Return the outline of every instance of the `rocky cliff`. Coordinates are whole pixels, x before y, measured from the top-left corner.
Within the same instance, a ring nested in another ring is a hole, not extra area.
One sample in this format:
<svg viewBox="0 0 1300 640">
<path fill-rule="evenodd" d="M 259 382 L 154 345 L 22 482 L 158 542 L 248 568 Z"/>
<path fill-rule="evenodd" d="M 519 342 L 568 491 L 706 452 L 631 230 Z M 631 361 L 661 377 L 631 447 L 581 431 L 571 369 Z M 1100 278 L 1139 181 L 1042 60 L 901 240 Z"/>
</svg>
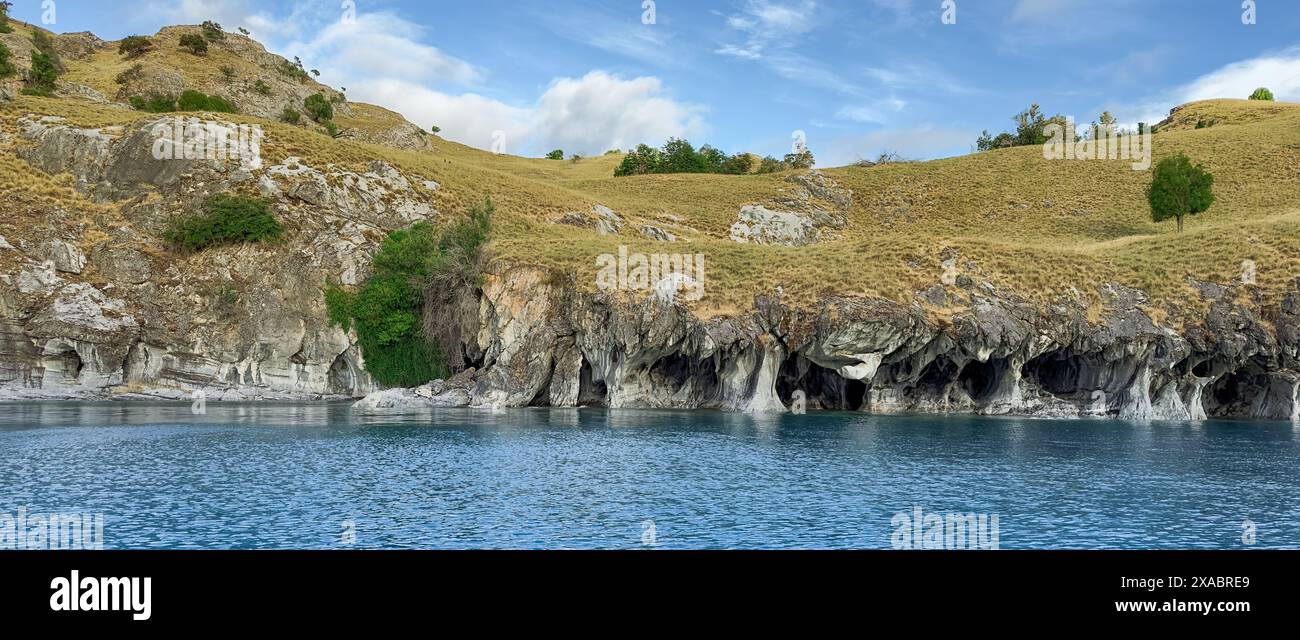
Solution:
<svg viewBox="0 0 1300 640">
<path fill-rule="evenodd" d="M 0 398 L 183 397 L 200 390 L 215 399 L 281 399 L 363 395 L 373 388 L 351 335 L 328 322 L 321 290 L 327 282 L 353 284 L 363 277 L 379 241 L 390 231 L 439 216 L 429 198 L 439 186 L 376 161 L 363 173 L 329 165 L 313 166 L 292 157 L 273 165 L 256 167 L 230 160 L 156 158 L 157 126 L 172 127 L 173 118 L 159 117 L 131 127 L 77 128 L 56 117 L 24 117 L 0 143 L 27 163 L 29 171 L 67 175 L 78 196 L 51 205 L 20 189 L 7 192 L 0 204 L 5 213 L 0 240 Z M 284 242 L 212 249 L 178 260 L 159 240 L 169 218 L 179 211 L 195 210 L 212 193 L 254 190 L 273 202 L 275 215 L 292 231 Z"/>
<path fill-rule="evenodd" d="M 365 408 L 420 405 L 551 406 L 595 405 L 622 408 L 708 408 L 753 412 L 786 412 L 797 391 L 806 394 L 809 408 L 887 413 L 940 413 L 1193 420 L 1211 417 L 1243 417 L 1278 420 L 1300 420 L 1297 392 L 1300 379 L 1300 290 L 1275 303 L 1259 299 L 1250 288 L 1197 283 L 1210 309 L 1201 324 L 1177 330 L 1159 326 L 1139 309 L 1144 293 L 1116 285 L 1102 285 L 1106 306 L 1100 318 L 1091 318 L 1087 305 L 1069 299 L 1044 309 L 983 283 L 969 281 L 921 293 L 913 305 L 868 300 L 828 299 L 818 309 L 803 311 L 784 305 L 779 295 L 756 300 L 754 310 L 740 317 L 699 320 L 682 306 L 657 299 L 629 302 L 552 283 L 539 271 L 519 267 L 495 276 L 485 287 L 474 340 L 464 346 L 479 357 L 478 368 L 451 386 L 441 383 L 413 392 L 390 392 L 361 405 Z M 919 303 L 931 296 L 956 296 L 969 301 L 969 311 L 939 323 Z"/>
<path fill-rule="evenodd" d="M 1150 228 L 1141 198 L 1143 176 L 1097 163 L 1066 166 L 1013 150 L 937 163 L 765 176 L 650 176 L 610 179 L 617 157 L 558 163 L 488 154 L 428 136 L 393 112 L 350 102 L 244 36 L 228 33 L 206 58 L 176 53 L 183 27 L 160 31 L 154 50 L 128 60 L 91 34 L 59 35 L 54 42 L 68 67 L 54 99 L 21 96 L 15 80 L 0 89 L 0 399 L 189 397 L 197 391 L 214 400 L 364 398 L 357 408 L 579 406 L 784 412 L 802 396 L 811 410 L 1173 419 L 1219 417 L 1300 420 L 1300 261 L 1295 105 L 1202 104 L 1176 113 L 1160 148 L 1219 149 L 1227 140 L 1266 161 L 1219 161 L 1225 222 L 1171 240 Z M 488 194 L 509 217 L 480 290 L 453 317 L 455 376 L 414 389 L 381 390 L 368 375 L 356 335 L 331 323 L 323 297 L 326 284 L 359 285 L 386 234 L 419 221 L 436 222 Z M 286 229 L 283 239 L 186 253 L 162 240 L 169 221 L 199 211 L 211 196 L 226 193 L 259 195 Z M 589 265 L 628 246 L 680 249 L 698 267 L 632 288 L 588 280 Z M 222 96 L 240 105 L 241 114 L 149 115 L 123 105 L 128 97 L 189 89 Z M 251 157 L 160 152 L 159 138 L 243 139 L 243 125 L 269 129 L 268 146 Z M 342 132 L 334 139 L 321 126 L 272 122 L 283 108 L 318 92 L 335 98 Z M 34 46 L 25 32 L 4 37 L 20 66 Z M 1185 126 L 1207 109 L 1226 114 L 1212 131 Z M 1245 259 L 1250 277 L 1222 276 Z"/>
</svg>

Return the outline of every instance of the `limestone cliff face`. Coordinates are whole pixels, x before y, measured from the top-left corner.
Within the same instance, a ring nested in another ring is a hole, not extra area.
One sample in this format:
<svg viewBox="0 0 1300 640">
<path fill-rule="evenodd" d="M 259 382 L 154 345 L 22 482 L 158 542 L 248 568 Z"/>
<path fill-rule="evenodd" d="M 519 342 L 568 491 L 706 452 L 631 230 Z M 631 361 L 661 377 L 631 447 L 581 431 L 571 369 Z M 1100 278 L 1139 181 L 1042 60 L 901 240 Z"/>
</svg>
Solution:
<svg viewBox="0 0 1300 640">
<path fill-rule="evenodd" d="M 987 284 L 966 283 L 941 292 L 969 302 L 969 310 L 940 325 L 919 306 L 867 300 L 828 299 L 815 312 L 792 310 L 777 297 L 758 298 L 753 311 L 741 317 L 698 320 L 680 305 L 653 298 L 639 303 L 619 302 L 603 294 L 580 293 L 579 287 L 548 285 L 540 272 L 520 267 L 491 278 L 484 288 L 474 342 L 465 348 L 482 354 L 472 394 L 462 404 L 485 406 L 598 405 L 619 408 L 708 408 L 754 412 L 786 412 L 796 391 L 807 394 L 809 408 L 894 413 L 953 413 L 1142 419 L 1199 419 L 1218 417 L 1300 420 L 1300 360 L 1300 290 L 1271 306 L 1247 287 L 1202 286 L 1202 293 L 1211 306 L 1202 323 L 1179 332 L 1158 326 L 1138 308 L 1146 300 L 1142 292 L 1115 285 L 1102 285 L 1106 308 L 1102 319 L 1090 321 L 1085 305 L 1065 302 L 1043 309 Z"/>
<path fill-rule="evenodd" d="M 14 152 L 39 171 L 71 174 L 76 189 L 87 198 L 84 211 L 27 202 L 12 193 L 0 206 L 0 396 L 0 398 L 184 397 L 201 390 L 211 399 L 302 399 L 363 396 L 374 389 L 352 335 L 329 323 L 321 291 L 326 282 L 355 283 L 364 278 L 379 242 L 392 230 L 439 216 L 430 201 L 435 185 L 378 161 L 362 174 L 330 166 L 314 167 L 292 157 L 277 165 L 253 167 L 236 160 L 159 160 L 150 152 L 156 138 L 153 127 L 170 119 L 151 120 L 135 128 L 78 129 L 51 117 L 22 118 L 19 129 L 0 141 L 0 152 Z M 272 201 L 275 214 L 289 231 L 276 243 L 217 248 L 186 256 L 162 245 L 160 238 L 170 216 L 195 211 L 213 193 L 256 190 Z"/>
<path fill-rule="evenodd" d="M 79 129 L 56 118 L 30 116 L 0 138 L 0 152 L 17 154 L 36 171 L 70 174 L 86 210 L 32 203 L 11 193 L 0 203 L 0 398 L 184 397 L 201 390 L 211 399 L 298 399 L 369 396 L 359 409 L 380 410 L 446 406 L 604 406 L 614 408 L 705 408 L 754 412 L 783 412 L 802 391 L 810 409 L 1157 419 L 1199 419 L 1218 416 L 1300 420 L 1300 289 L 1270 300 L 1252 286 L 1192 282 L 1207 310 L 1199 322 L 1177 328 L 1161 326 L 1143 312 L 1144 292 L 1113 284 L 1099 284 L 1104 310 L 1090 313 L 1082 296 L 1044 306 L 968 276 L 918 292 L 914 303 L 828 297 L 813 309 L 795 308 L 774 291 L 737 316 L 702 319 L 668 295 L 628 301 L 526 266 L 503 265 L 488 277 L 459 330 L 465 372 L 418 389 L 377 391 L 353 336 L 328 322 L 322 292 L 325 282 L 362 282 L 379 243 L 390 230 L 437 217 L 435 183 L 378 161 L 362 172 L 290 158 L 262 167 L 227 161 L 154 159 L 154 120 L 132 128 Z M 177 255 L 158 240 L 170 216 L 192 210 L 213 193 L 256 190 L 269 200 L 289 231 L 281 242 L 212 249 L 189 256 Z M 927 306 L 964 310 L 940 322 Z M 835 230 L 837 207 L 827 205 L 827 229 Z"/>
</svg>

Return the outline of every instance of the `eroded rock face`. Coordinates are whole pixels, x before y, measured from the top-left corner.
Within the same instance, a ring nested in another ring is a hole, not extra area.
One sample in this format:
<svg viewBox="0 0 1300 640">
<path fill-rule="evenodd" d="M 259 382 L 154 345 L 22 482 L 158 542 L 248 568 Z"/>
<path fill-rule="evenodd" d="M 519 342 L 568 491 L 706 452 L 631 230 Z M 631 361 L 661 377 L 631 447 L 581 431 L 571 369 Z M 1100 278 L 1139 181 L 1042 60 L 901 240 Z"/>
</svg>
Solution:
<svg viewBox="0 0 1300 640">
<path fill-rule="evenodd" d="M 699 320 L 684 308 L 652 297 L 636 304 L 545 283 L 541 272 L 514 268 L 490 280 L 484 291 L 475 347 L 488 355 L 474 389 L 472 404 L 483 406 L 604 406 L 616 408 L 710 408 L 761 413 L 786 411 L 798 397 L 811 410 L 849 410 L 879 413 L 942 413 L 1189 420 L 1228 416 L 1286 420 L 1300 417 L 1300 315 L 1300 290 L 1288 297 L 1277 320 L 1266 321 L 1247 308 L 1218 303 L 1201 325 L 1181 335 L 1155 324 L 1141 310 L 1145 293 L 1111 283 L 1099 287 L 1108 309 L 1101 323 L 1090 323 L 1084 303 L 1063 302 L 1045 309 L 985 284 L 968 292 L 970 307 L 943 327 L 930 320 L 920 306 L 861 299 L 827 299 L 816 312 L 792 310 L 775 298 L 759 298 L 753 311 L 740 317 Z"/>
<path fill-rule="evenodd" d="M 36 116 L 23 119 L 21 155 L 37 170 L 71 173 L 80 192 L 103 207 L 102 211 L 33 210 L 25 207 L 22 220 L 0 219 L 5 240 L 0 250 L 0 398 L 92 398 L 115 397 L 185 398 L 201 390 L 209 400 L 359 398 L 375 389 L 353 335 L 329 323 L 321 290 L 326 283 L 357 284 L 365 278 L 378 245 L 389 231 L 437 217 L 424 176 L 406 175 L 392 165 L 376 162 L 361 174 L 332 167 L 311 167 L 298 161 L 253 168 L 237 159 L 181 160 L 155 157 L 153 119 L 130 129 L 79 130 L 57 119 Z M 160 239 L 170 217 L 195 214 L 212 194 L 252 189 L 262 191 L 290 233 L 278 243 L 216 247 L 192 255 L 175 251 Z M 463 387 L 440 401 L 467 405 L 469 391 Z M 88 220 L 112 216 L 113 222 L 94 226 Z"/>
</svg>

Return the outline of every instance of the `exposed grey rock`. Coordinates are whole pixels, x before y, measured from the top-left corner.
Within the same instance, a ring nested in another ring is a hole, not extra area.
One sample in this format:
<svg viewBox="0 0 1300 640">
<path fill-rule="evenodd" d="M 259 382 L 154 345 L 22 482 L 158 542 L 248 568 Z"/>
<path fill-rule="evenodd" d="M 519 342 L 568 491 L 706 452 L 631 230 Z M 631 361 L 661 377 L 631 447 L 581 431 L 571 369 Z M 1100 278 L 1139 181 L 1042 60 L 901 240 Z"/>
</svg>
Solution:
<svg viewBox="0 0 1300 640">
<path fill-rule="evenodd" d="M 1190 420 L 1221 416 L 1291 419 L 1300 407 L 1300 376 L 1296 355 L 1300 350 L 1300 319 L 1286 311 L 1271 331 L 1250 309 L 1220 303 L 1207 316 L 1204 330 L 1190 329 L 1186 337 L 1157 326 L 1140 309 L 1145 293 L 1111 283 L 1100 288 L 1109 308 L 1101 324 L 1090 322 L 1083 298 L 1047 309 L 987 287 L 973 295 L 970 308 L 942 327 L 930 321 L 919 306 L 867 300 L 827 299 L 818 314 L 788 309 L 776 299 L 759 298 L 752 313 L 701 321 L 681 308 L 649 299 L 636 303 L 544 284 L 542 274 L 514 268 L 485 287 L 476 347 L 490 354 L 475 392 L 475 404 L 501 406 L 598 404 L 618 408 L 707 408 L 759 412 L 784 411 L 801 391 L 810 409 L 850 409 L 876 413 L 959 412 L 998 415 Z"/>
<path fill-rule="evenodd" d="M 597 204 L 592 207 L 590 214 L 586 214 L 579 212 L 570 212 L 563 215 L 556 223 L 595 230 L 599 235 L 618 235 L 624 224 L 624 219 L 612 210 L 603 205 Z"/>
<path fill-rule="evenodd" d="M 676 242 L 677 239 L 675 235 L 659 227 L 647 224 L 640 227 L 640 230 L 643 236 L 661 242 Z"/>
<path fill-rule="evenodd" d="M 737 220 L 729 230 L 729 237 L 733 242 L 792 246 L 803 246 L 823 241 L 833 236 L 834 231 L 844 228 L 847 223 L 847 214 L 852 205 L 852 192 L 841 187 L 819 171 L 814 170 L 787 179 L 787 183 L 795 185 L 787 196 L 776 200 L 771 207 L 760 204 L 745 205 L 741 208 Z"/>
<path fill-rule="evenodd" d="M 43 258 L 52 262 L 58 272 L 80 274 L 84 268 L 87 260 L 85 255 L 80 249 L 70 242 L 56 238 L 51 238 L 43 245 L 41 253 Z"/>
<path fill-rule="evenodd" d="M 745 205 L 740 211 L 737 222 L 730 227 L 729 236 L 732 241 L 740 243 L 771 244 L 795 247 L 808 245 L 816 240 L 815 230 L 810 219 L 797 213 L 770 210 L 760 205 Z"/>
</svg>

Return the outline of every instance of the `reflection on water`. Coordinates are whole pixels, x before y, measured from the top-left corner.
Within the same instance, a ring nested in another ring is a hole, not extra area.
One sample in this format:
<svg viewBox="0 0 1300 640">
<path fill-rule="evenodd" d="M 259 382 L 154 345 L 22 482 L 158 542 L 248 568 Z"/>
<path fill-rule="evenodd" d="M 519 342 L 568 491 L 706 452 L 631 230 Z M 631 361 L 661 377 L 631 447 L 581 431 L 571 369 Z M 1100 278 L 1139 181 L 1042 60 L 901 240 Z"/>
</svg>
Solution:
<svg viewBox="0 0 1300 640">
<path fill-rule="evenodd" d="M 105 513 L 105 545 L 110 548 L 338 548 L 347 522 L 355 523 L 357 546 L 384 548 L 638 548 L 651 522 L 657 548 L 889 548 L 892 516 L 912 511 L 998 514 L 1002 548 L 1242 548 L 1243 521 L 1257 523 L 1256 547 L 1300 547 L 1300 430 L 1290 423 L 1057 421 L 958 417 L 883 417 L 838 412 L 764 417 L 709 412 L 549 409 L 499 411 L 443 410 L 396 416 L 354 416 L 347 404 L 208 404 L 206 415 L 193 415 L 189 403 L 36 403 L 0 405 L 0 513 Z"/>
</svg>

